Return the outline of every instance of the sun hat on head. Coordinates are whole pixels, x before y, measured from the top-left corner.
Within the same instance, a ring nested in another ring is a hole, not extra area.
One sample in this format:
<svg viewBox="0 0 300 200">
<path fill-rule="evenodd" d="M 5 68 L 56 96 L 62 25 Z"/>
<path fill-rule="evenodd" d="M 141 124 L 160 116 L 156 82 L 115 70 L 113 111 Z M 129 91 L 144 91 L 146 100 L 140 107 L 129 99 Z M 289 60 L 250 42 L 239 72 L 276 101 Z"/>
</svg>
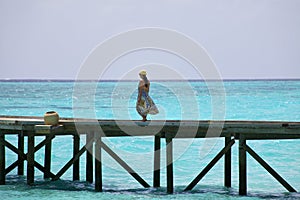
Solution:
<svg viewBox="0 0 300 200">
<path fill-rule="evenodd" d="M 147 74 L 146 70 L 142 70 L 138 73 L 141 75 L 145 75 L 143 76 L 147 75 Z"/>
</svg>

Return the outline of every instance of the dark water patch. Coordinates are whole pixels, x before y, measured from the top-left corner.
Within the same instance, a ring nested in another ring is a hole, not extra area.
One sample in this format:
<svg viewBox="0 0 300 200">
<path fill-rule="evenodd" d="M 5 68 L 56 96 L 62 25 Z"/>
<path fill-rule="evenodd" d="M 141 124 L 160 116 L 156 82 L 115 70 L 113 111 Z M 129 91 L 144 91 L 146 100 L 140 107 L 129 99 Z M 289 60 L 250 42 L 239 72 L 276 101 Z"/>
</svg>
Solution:
<svg viewBox="0 0 300 200">
<path fill-rule="evenodd" d="M 45 180 L 40 177 L 35 180 L 35 184 L 31 186 L 26 185 L 26 176 L 17 176 L 9 175 L 7 178 L 6 185 L 0 187 L 0 192 L 4 190 L 11 190 L 21 195 L 25 193 L 29 195 L 37 195 L 37 191 L 43 197 L 43 193 L 47 196 L 51 190 L 52 192 L 50 193 L 59 195 L 63 192 L 81 192 L 80 194 L 87 197 L 94 197 L 99 195 L 103 195 L 107 197 L 124 197 L 138 199 L 145 199 L 149 198 L 154 199 L 203 199 L 270 199 L 285 199 L 289 200 L 300 199 L 300 193 L 277 193 L 257 192 L 253 191 L 249 192 L 247 196 L 239 196 L 237 189 L 208 185 L 197 185 L 192 191 L 184 191 L 185 186 L 175 186 L 173 195 L 166 192 L 167 188 L 166 187 L 154 188 L 153 187 L 147 188 L 126 189 L 120 188 L 116 185 L 108 184 L 103 184 L 103 192 L 99 193 L 94 190 L 95 185 L 84 181 L 58 180 L 57 181 Z"/>
</svg>

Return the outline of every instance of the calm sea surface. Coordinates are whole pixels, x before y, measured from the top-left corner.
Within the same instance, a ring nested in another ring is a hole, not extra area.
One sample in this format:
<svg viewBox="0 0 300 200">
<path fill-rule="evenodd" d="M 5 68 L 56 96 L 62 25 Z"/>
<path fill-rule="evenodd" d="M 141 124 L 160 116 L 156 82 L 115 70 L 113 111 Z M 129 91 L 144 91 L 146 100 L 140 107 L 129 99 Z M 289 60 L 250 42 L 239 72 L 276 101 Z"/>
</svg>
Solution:
<svg viewBox="0 0 300 200">
<path fill-rule="evenodd" d="M 237 144 L 233 145 L 232 168 L 232 188 L 223 188 L 223 162 L 222 158 L 217 164 L 191 192 L 181 192 L 185 188 L 223 147 L 224 143 L 223 139 L 206 139 L 178 140 L 174 141 L 174 155 L 175 159 L 174 168 L 175 194 L 169 196 L 165 192 L 166 180 L 165 167 L 161 171 L 161 188 L 144 189 L 113 160 L 103 151 L 103 193 L 94 193 L 94 185 L 85 182 L 85 156 L 81 160 L 81 181 L 72 182 L 72 169 L 68 170 L 59 181 L 52 182 L 43 179 L 43 174 L 36 169 L 36 185 L 31 187 L 26 185 L 26 177 L 16 176 L 16 169 L 7 176 L 7 184 L 0 187 L 1 199 L 218 199 L 300 199 L 300 193 L 289 193 L 249 155 L 248 158 L 248 197 L 238 197 L 238 167 Z M 222 84 L 197 81 L 187 82 L 152 82 L 150 94 L 161 112 L 157 115 L 148 117 L 153 120 L 177 119 L 182 120 L 188 119 L 209 120 L 213 119 L 242 120 L 295 121 L 300 121 L 300 81 L 293 80 L 273 81 L 226 81 Z M 105 119 L 141 119 L 134 108 L 137 94 L 137 82 L 84 82 L 76 83 L 69 81 L 1 81 L 0 86 L 0 115 L 37 116 L 43 116 L 46 111 L 55 110 L 63 117 L 75 117 Z M 297 190 L 300 191 L 300 140 L 281 140 L 277 141 L 268 140 L 264 141 L 249 141 L 248 144 Z M 129 137 L 127 138 L 110 138 L 103 141 L 116 152 L 152 186 L 153 137 Z M 52 168 L 53 173 L 59 171 L 72 155 L 72 137 L 59 136 L 54 139 L 53 145 Z M 15 154 L 7 149 L 7 154 L 6 167 L 16 160 Z M 43 150 L 39 150 L 35 157 L 38 162 L 43 163 Z M 16 144 L 16 138 L 12 136 L 6 136 L 10 142 Z M 163 152 L 161 167 L 165 162 L 165 156 Z M 162 140 L 163 148 L 166 143 Z"/>
</svg>

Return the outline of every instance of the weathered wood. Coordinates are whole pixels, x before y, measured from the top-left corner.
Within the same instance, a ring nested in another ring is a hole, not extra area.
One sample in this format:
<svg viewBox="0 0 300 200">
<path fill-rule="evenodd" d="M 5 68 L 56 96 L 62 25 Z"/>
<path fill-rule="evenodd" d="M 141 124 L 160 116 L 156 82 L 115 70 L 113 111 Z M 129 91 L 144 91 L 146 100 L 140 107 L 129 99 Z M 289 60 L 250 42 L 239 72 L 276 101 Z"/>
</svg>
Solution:
<svg viewBox="0 0 300 200">
<path fill-rule="evenodd" d="M 98 120 L 90 119 L 73 119 L 70 118 L 66 119 L 60 119 L 60 123 L 64 128 L 58 128 L 57 134 L 68 134 L 76 132 L 77 128 L 80 127 L 84 130 L 89 131 L 94 131 L 99 129 L 99 124 L 107 137 L 128 136 L 127 133 L 120 129 L 119 125 L 133 128 L 129 131 L 131 136 L 137 136 L 154 135 L 160 129 L 159 133 L 164 137 L 164 132 L 168 132 L 168 137 L 185 138 L 205 138 L 208 128 L 213 129 L 213 128 L 220 129 L 224 123 L 224 127 L 219 136 L 223 137 L 229 133 L 238 133 L 247 134 L 247 139 L 262 139 L 267 138 L 281 139 L 291 137 L 300 139 L 300 122 L 289 122 L 279 121 L 275 122 L 261 121 L 209 121 L 175 120 L 169 120 L 165 121 L 155 120 L 150 123 L 138 121 L 124 120 Z M 33 130 L 39 132 L 33 127 L 36 125 L 42 125 L 44 120 L 40 117 L 32 117 L 0 116 L 0 128 L 7 130 L 22 130 L 31 131 Z M 143 127 L 143 132 L 136 128 L 136 125 Z M 181 134 L 177 134 L 179 125 L 182 130 Z M 256 135 L 252 138 L 250 138 L 251 135 Z"/>
<path fill-rule="evenodd" d="M 137 174 L 128 164 L 124 161 L 115 153 L 108 147 L 105 143 L 101 142 L 101 147 L 113 158 L 133 177 L 143 186 L 146 188 L 150 187 L 150 185 Z"/>
<path fill-rule="evenodd" d="M 17 161 L 13 163 L 5 169 L 5 174 L 8 174 L 9 173 L 19 165 L 19 162 L 21 162 L 21 160 L 17 160 Z M 22 160 L 24 161 L 23 157 Z M 27 160 L 27 159 L 28 158 L 24 159 Z"/>
<path fill-rule="evenodd" d="M 24 136 L 23 131 L 20 131 L 18 135 L 18 147 L 19 151 L 24 152 Z M 24 161 L 18 153 L 18 175 L 24 175 Z"/>
<path fill-rule="evenodd" d="M 244 146 L 244 147 L 247 152 L 260 164 L 278 181 L 279 182 L 290 192 L 297 192 L 294 188 L 283 179 L 276 171 L 272 168 L 257 154 L 247 145 Z"/>
<path fill-rule="evenodd" d="M 35 142 L 34 133 L 29 133 L 28 136 L 28 145 L 27 162 L 27 184 L 29 185 L 33 185 L 34 183 L 34 144 Z"/>
<path fill-rule="evenodd" d="M 156 135 L 154 138 L 154 161 L 153 178 L 153 187 L 160 187 L 160 169 L 161 153 L 161 139 L 159 135 Z"/>
<path fill-rule="evenodd" d="M 5 140 L 5 136 L 1 129 L 0 131 L 0 185 L 4 185 L 6 181 L 5 180 L 6 175 L 5 172 L 5 146 L 4 142 Z"/>
<path fill-rule="evenodd" d="M 167 192 L 173 193 L 174 184 L 173 181 L 173 154 L 172 139 L 181 138 L 205 138 L 208 129 L 219 129 L 224 126 L 220 133 L 212 137 L 227 137 L 225 140 L 225 145 L 229 144 L 231 137 L 234 136 L 240 140 L 239 147 L 239 193 L 243 195 L 247 194 L 247 183 L 246 170 L 247 166 L 246 149 L 248 150 L 246 144 L 246 140 L 282 139 L 300 139 L 300 122 L 290 122 L 246 121 L 200 121 L 178 120 L 154 120 L 150 122 L 146 122 L 126 120 L 105 120 L 83 119 L 60 119 L 60 126 L 57 127 L 45 126 L 42 117 L 34 117 L 0 116 L 0 125 L 1 133 L 15 135 L 23 132 L 23 136 L 28 137 L 29 144 L 32 132 L 41 135 L 73 135 L 79 128 L 84 131 L 77 134 L 85 134 L 88 132 L 97 132 L 100 125 L 106 137 L 131 136 L 155 136 L 154 150 L 155 148 L 154 158 L 153 187 L 160 187 L 160 155 L 157 150 L 160 144 L 156 135 L 166 139 L 167 145 Z M 79 150 L 79 137 L 74 137 L 74 141 L 73 158 L 55 175 L 51 173 L 49 168 L 45 165 L 45 167 L 34 161 L 34 153 L 47 144 L 54 138 L 48 137 L 34 148 L 34 137 L 33 140 L 33 146 L 28 144 L 28 153 L 25 155 L 20 142 L 17 147 L 12 148 L 12 144 L 4 142 L 4 134 L 3 137 L 3 143 L 0 142 L 0 161 L 4 160 L 0 165 L 0 172 L 0 183 L 5 181 L 5 175 L 19 165 L 18 174 L 21 174 L 22 168 L 22 164 L 24 160 L 28 160 L 27 164 L 28 182 L 34 179 L 34 167 L 42 171 L 49 177 L 56 179 L 60 177 L 73 164 L 73 180 L 79 180 L 79 158 L 85 151 L 88 145 Z M 231 186 L 231 150 L 228 148 L 224 161 L 224 184 L 227 188 Z M 11 149 L 18 154 L 18 160 L 5 169 L 5 146 Z M 93 160 L 91 156 L 87 155 L 87 180 L 92 183 L 93 175 Z M 290 191 L 294 190 L 292 187 L 282 181 L 275 171 L 268 169 L 268 165 L 256 157 L 263 166 L 279 181 Z M 120 129 L 120 125 L 126 127 L 126 131 Z M 100 189 L 102 182 L 96 186 Z M 132 176 L 139 177 L 138 175 L 133 173 Z M 177 135 L 179 126 L 181 130 Z M 95 169 L 95 174 L 100 172 Z M 29 150 L 29 146 L 35 150 Z M 99 178 L 95 182 L 100 183 Z M 251 148 L 248 152 L 251 154 Z M 206 170 L 211 167 L 207 166 Z M 97 165 L 102 164 L 98 162 Z"/>
<path fill-rule="evenodd" d="M 173 169 L 173 145 L 172 138 L 170 138 L 166 137 L 166 154 L 167 160 L 166 158 L 167 172 L 167 193 L 172 194 L 174 190 L 174 186 Z"/>
<path fill-rule="evenodd" d="M 19 155 L 20 157 L 20 159 L 27 160 L 27 156 L 28 154 L 29 153 L 25 154 L 16 147 L 7 141 L 4 141 L 4 145 L 15 153 Z"/>
<path fill-rule="evenodd" d="M 231 148 L 229 148 L 225 154 L 224 157 L 224 186 L 227 187 L 231 187 Z M 229 145 L 231 141 L 231 136 L 227 136 L 229 137 L 225 137 L 225 147 Z"/>
<path fill-rule="evenodd" d="M 48 177 L 50 178 L 54 178 L 56 176 L 51 172 L 49 171 L 44 167 L 35 161 L 34 162 L 34 166 L 42 172 Z"/>
<path fill-rule="evenodd" d="M 239 142 L 239 194 L 242 195 L 247 195 L 247 162 L 246 151 L 244 147 L 246 144 L 246 139 L 244 135 L 240 135 Z"/>
<path fill-rule="evenodd" d="M 92 142 L 89 143 L 85 145 L 85 146 L 81 148 L 79 152 L 69 160 L 65 166 L 58 172 L 52 180 L 57 180 L 72 166 L 79 158 L 86 150 L 86 147 L 89 147 L 87 146 L 92 145 Z"/>
<path fill-rule="evenodd" d="M 96 139 L 95 144 L 95 190 L 99 192 L 103 191 L 102 190 L 102 163 L 101 146 L 101 137 L 100 137 Z"/>
<path fill-rule="evenodd" d="M 93 183 L 93 149 L 93 145 L 88 145 L 86 151 L 86 181 L 92 183 Z M 90 132 L 86 134 L 86 142 L 87 144 L 91 142 L 93 142 L 94 138 L 94 133 L 92 132 Z"/>
<path fill-rule="evenodd" d="M 198 175 L 186 188 L 185 191 L 190 190 L 196 186 L 196 185 L 209 171 L 221 158 L 224 154 L 230 150 L 232 146 L 235 142 L 234 139 L 231 139 L 226 145 L 212 160 Z"/>
<path fill-rule="evenodd" d="M 38 135 L 45 135 L 53 133 L 57 133 L 65 131 L 64 130 L 64 126 L 62 125 L 52 126 L 54 125 L 36 125 L 34 126 L 35 132 Z"/>
<path fill-rule="evenodd" d="M 18 149 L 11 144 L 9 142 L 5 141 L 5 145 L 18 155 L 18 160 L 13 163 L 8 167 L 6 168 L 5 173 L 7 174 L 12 171 L 12 170 L 18 166 L 19 166 L 19 163 L 24 161 L 28 159 L 27 158 L 28 153 L 24 154 L 24 151 L 19 150 L 19 147 Z M 41 148 L 55 137 L 53 132 L 52 134 L 49 134 L 47 138 L 42 141 L 35 147 L 34 148 L 34 152 L 36 152 L 41 149 Z"/>
<path fill-rule="evenodd" d="M 5 146 L 7 147 L 14 152 L 19 155 L 21 160 L 27 160 L 28 158 L 28 154 L 29 153 L 25 154 L 17 148 L 10 143 L 6 141 L 4 141 Z M 41 165 L 35 161 L 34 162 L 34 166 L 49 177 L 53 178 L 54 176 L 54 174 L 49 171 L 48 171 Z M 15 162 L 7 168 L 5 170 L 5 174 L 7 174 L 16 167 L 18 166 L 18 164 L 19 160 L 18 160 Z"/>
<path fill-rule="evenodd" d="M 79 180 L 80 180 L 80 159 L 78 156 L 78 158 L 75 162 L 74 160 L 73 167 L 73 179 L 74 181 Z M 80 136 L 77 134 L 76 133 L 73 137 L 73 157 L 78 154 L 80 147 Z"/>
<path fill-rule="evenodd" d="M 49 142 L 45 144 L 45 148 L 44 163 L 45 171 L 51 171 L 51 157 L 52 141 L 51 143 L 52 136 L 46 136 L 46 138 L 47 140 L 47 137 L 51 137 L 51 139 L 49 139 Z M 51 178 L 47 175 L 49 174 L 44 173 L 44 179 Z"/>
</svg>

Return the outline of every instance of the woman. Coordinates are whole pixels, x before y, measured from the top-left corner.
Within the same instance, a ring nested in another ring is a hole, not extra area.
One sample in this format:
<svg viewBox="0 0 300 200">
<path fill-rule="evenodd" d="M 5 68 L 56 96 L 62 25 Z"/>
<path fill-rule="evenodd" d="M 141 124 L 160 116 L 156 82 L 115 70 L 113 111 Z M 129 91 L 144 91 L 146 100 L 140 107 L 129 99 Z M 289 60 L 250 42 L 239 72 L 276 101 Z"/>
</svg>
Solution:
<svg viewBox="0 0 300 200">
<path fill-rule="evenodd" d="M 159 112 L 156 106 L 150 96 L 149 97 L 150 84 L 149 80 L 147 78 L 147 72 L 144 70 L 143 70 L 139 72 L 139 75 L 141 79 L 138 86 L 138 94 L 136 108 L 137 112 L 143 117 L 142 121 L 147 121 L 147 114 L 156 114 Z"/>
</svg>

